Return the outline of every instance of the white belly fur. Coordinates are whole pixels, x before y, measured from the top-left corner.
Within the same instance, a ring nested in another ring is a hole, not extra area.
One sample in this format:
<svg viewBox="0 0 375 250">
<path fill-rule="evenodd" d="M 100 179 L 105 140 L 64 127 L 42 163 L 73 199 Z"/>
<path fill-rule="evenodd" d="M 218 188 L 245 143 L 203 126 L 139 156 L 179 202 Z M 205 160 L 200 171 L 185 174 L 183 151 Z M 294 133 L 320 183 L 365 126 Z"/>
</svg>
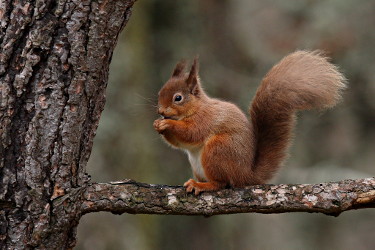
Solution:
<svg viewBox="0 0 375 250">
<path fill-rule="evenodd" d="M 192 169 L 197 176 L 198 177 L 201 179 L 206 180 L 206 178 L 203 167 L 202 168 L 201 157 L 203 149 L 204 148 L 200 148 L 191 150 L 187 149 L 186 152 L 187 152 L 189 161 L 191 165 Z"/>
</svg>

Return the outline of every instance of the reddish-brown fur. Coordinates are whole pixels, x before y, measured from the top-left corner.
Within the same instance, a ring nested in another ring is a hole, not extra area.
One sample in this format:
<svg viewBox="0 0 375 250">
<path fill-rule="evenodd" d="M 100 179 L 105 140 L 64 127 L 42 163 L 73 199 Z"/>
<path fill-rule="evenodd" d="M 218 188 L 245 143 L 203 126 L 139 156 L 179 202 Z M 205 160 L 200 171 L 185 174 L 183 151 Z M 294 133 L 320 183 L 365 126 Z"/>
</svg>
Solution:
<svg viewBox="0 0 375 250">
<path fill-rule="evenodd" d="M 176 67 L 171 77 L 162 88 L 159 93 L 158 112 L 164 117 L 154 122 L 154 127 L 168 143 L 187 152 L 193 169 L 193 174 L 199 182 L 190 179 L 184 185 L 189 193 L 194 190 L 196 195 L 203 191 L 217 190 L 229 186 L 238 187 L 264 183 L 272 177 L 286 157 L 295 121 L 295 111 L 316 108 L 322 109 L 334 106 L 339 99 L 341 90 L 345 88 L 345 79 L 339 72 L 336 67 L 328 62 L 326 58 L 317 52 L 296 51 L 283 59 L 268 72 L 258 89 L 250 108 L 250 122 L 239 108 L 231 103 L 208 97 L 202 88 L 199 80 L 197 59 L 196 58 L 189 73 L 184 73 L 185 62 L 180 62 Z M 183 101 L 177 101 L 180 95 Z"/>
</svg>

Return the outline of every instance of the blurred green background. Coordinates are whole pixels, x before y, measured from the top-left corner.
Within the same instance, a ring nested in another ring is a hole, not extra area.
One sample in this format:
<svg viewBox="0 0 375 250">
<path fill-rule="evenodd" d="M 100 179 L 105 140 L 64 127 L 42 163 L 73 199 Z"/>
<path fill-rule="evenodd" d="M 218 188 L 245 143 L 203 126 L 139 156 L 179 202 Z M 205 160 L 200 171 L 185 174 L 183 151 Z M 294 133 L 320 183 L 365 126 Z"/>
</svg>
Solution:
<svg viewBox="0 0 375 250">
<path fill-rule="evenodd" d="M 189 0 L 139 0 L 135 4 L 131 18 L 121 36 L 113 56 L 107 95 L 107 103 L 101 119 L 88 169 L 94 181 L 103 182 L 128 178 L 147 183 L 179 185 L 191 177 L 190 166 L 184 153 L 168 147 L 153 129 L 152 124 L 157 117 L 155 107 L 158 90 L 169 77 L 176 62 L 183 58 L 191 60 L 195 55 L 200 54 L 200 74 L 205 88 L 210 95 L 234 102 L 246 110 L 259 83 L 270 67 L 287 54 L 298 49 L 324 49 L 349 80 L 350 85 L 344 96 L 344 101 L 335 108 L 323 113 L 315 111 L 300 114 L 290 158 L 272 183 L 315 183 L 352 178 L 370 177 L 375 175 L 375 6 L 375 1 L 357 0 L 331 0 L 325 1 L 297 0 L 290 1 L 238 0 Z M 247 214 L 216 216 L 210 218 L 177 216 L 134 215 L 124 214 L 120 216 L 104 213 L 85 215 L 79 224 L 77 249 L 305 249 L 375 249 L 375 209 L 345 212 L 337 218 L 316 214 L 295 213 L 276 215 Z"/>
</svg>

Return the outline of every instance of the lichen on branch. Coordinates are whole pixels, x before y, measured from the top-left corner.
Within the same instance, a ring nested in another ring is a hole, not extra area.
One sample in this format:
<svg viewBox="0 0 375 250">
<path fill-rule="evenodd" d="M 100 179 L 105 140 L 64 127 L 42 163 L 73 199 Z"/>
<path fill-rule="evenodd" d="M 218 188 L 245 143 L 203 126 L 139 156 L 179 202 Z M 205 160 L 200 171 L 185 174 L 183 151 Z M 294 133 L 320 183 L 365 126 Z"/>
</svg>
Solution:
<svg viewBox="0 0 375 250">
<path fill-rule="evenodd" d="M 225 189 L 215 192 L 205 192 L 197 196 L 187 193 L 183 187 L 179 186 L 156 185 L 140 183 L 130 180 L 106 183 L 94 183 L 86 187 L 80 188 L 75 192 L 55 199 L 55 206 L 65 206 L 63 201 L 69 199 L 81 201 L 81 214 L 100 211 L 106 211 L 118 214 L 126 213 L 139 214 L 164 214 L 187 215 L 201 215 L 208 216 L 222 214 L 245 213 L 274 213 L 301 212 L 320 213 L 337 216 L 341 213 L 348 210 L 375 207 L 375 178 L 361 179 L 315 184 L 296 184 L 262 185 L 249 186 L 243 189 Z"/>
</svg>

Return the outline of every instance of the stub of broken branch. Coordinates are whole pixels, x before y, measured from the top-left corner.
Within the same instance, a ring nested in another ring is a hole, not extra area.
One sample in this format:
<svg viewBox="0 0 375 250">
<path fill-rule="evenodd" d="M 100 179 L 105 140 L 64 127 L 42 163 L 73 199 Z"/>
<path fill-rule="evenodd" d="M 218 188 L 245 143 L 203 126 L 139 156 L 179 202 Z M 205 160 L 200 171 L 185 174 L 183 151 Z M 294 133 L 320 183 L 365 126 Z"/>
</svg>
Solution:
<svg viewBox="0 0 375 250">
<path fill-rule="evenodd" d="M 107 211 L 117 214 L 127 213 L 138 214 L 164 214 L 187 215 L 201 215 L 208 216 L 220 214 L 247 213 L 275 213 L 298 212 L 322 213 L 337 216 L 341 213 L 348 210 L 375 207 L 375 178 L 364 179 L 315 184 L 296 184 L 262 185 L 251 186 L 241 189 L 226 189 L 215 192 L 205 192 L 197 196 L 187 193 L 183 187 L 175 186 L 144 184 L 129 180 L 107 183 L 94 183 L 63 196 L 55 201 L 56 205 L 70 204 L 62 201 L 69 199 L 81 199 L 80 208 L 82 214 L 100 211 Z"/>
</svg>

